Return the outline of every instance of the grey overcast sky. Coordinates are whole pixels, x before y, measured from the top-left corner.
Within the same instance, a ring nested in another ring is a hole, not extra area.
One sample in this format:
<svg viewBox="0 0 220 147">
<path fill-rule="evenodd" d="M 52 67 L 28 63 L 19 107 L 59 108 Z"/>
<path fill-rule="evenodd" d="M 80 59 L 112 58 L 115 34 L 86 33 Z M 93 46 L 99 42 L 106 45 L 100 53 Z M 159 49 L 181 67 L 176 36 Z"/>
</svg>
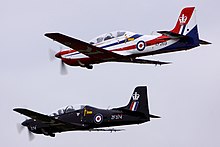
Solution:
<svg viewBox="0 0 220 147">
<path fill-rule="evenodd" d="M 64 146 L 87 146 L 108 147 L 117 146 L 180 147 L 209 147 L 220 146 L 220 106 L 220 43 L 219 39 L 220 29 L 219 8 L 220 2 L 216 0 L 184 0 L 178 1 L 174 0 L 158 1 L 137 0 L 133 1 L 129 0 L 94 0 L 90 1 L 80 0 L 18 0 L 1 1 L 0 8 L 0 65 L 1 69 L 0 76 L 0 103 L 1 121 L 0 130 L 1 146 L 23 146 L 42 147 L 51 146 L 55 147 Z M 158 66 L 116 63 L 108 63 L 97 65 L 91 70 L 75 67 L 68 67 L 69 74 L 65 77 L 59 74 L 60 61 L 49 62 L 48 52 L 49 48 L 59 51 L 61 45 L 43 36 L 45 32 L 60 32 L 85 41 L 97 36 L 106 32 L 122 29 L 144 34 L 150 34 L 154 31 L 161 30 L 169 30 L 173 28 L 181 9 L 186 6 L 195 6 L 197 10 L 197 20 L 201 39 L 207 40 L 213 43 L 212 45 L 198 47 L 192 50 L 162 55 L 146 57 L 144 58 L 173 62 L 173 64 L 164 66 Z M 127 130 L 119 133 L 96 132 L 71 132 L 59 134 L 54 138 L 37 135 L 33 141 L 28 141 L 28 133 L 24 130 L 20 135 L 16 129 L 16 124 L 21 122 L 27 118 L 12 111 L 14 107 L 24 107 L 47 114 L 61 107 L 73 104 L 89 104 L 102 108 L 115 107 L 127 104 L 133 89 L 138 85 L 147 85 L 151 113 L 162 116 L 162 119 L 155 119 L 145 124 L 121 127 Z"/>
</svg>

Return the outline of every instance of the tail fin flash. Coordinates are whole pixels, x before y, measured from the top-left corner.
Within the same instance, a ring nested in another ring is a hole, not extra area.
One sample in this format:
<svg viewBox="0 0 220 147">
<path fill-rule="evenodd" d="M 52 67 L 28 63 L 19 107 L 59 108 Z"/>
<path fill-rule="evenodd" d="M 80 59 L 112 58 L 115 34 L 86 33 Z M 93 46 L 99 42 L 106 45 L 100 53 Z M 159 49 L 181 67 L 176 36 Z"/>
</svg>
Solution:
<svg viewBox="0 0 220 147">
<path fill-rule="evenodd" d="M 148 98 L 147 93 L 147 87 L 145 86 L 138 86 L 140 87 L 136 87 L 127 106 L 125 108 L 130 110 L 131 111 L 141 112 L 142 113 L 146 115 L 147 116 L 149 116 Z"/>
</svg>

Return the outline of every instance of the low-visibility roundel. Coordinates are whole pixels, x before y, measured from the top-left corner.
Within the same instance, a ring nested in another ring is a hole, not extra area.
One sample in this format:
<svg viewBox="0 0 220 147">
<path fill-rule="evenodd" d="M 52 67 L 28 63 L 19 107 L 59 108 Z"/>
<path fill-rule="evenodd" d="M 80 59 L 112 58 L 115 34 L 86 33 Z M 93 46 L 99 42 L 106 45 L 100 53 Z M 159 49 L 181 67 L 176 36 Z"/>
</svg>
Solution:
<svg viewBox="0 0 220 147">
<path fill-rule="evenodd" d="M 144 41 L 139 41 L 136 46 L 137 50 L 139 51 L 143 51 L 145 49 L 145 45 L 146 46 Z"/>
<path fill-rule="evenodd" d="M 96 114 L 94 117 L 94 122 L 98 124 L 100 124 L 103 120 L 103 115 L 101 114 Z"/>
</svg>

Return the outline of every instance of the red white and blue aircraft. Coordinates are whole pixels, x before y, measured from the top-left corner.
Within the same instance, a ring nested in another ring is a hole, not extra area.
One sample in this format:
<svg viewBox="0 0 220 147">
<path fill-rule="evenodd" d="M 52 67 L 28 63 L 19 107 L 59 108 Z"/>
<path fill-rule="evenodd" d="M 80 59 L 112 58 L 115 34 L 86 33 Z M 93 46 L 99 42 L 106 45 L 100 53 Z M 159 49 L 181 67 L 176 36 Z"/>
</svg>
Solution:
<svg viewBox="0 0 220 147">
<path fill-rule="evenodd" d="M 70 49 L 59 51 L 61 52 L 56 53 L 55 57 L 60 58 L 62 62 L 62 68 L 64 65 L 64 63 L 73 66 L 78 66 L 85 67 L 89 69 L 93 69 L 93 64 L 97 64 L 105 62 L 121 62 L 134 63 L 162 65 L 163 64 L 168 64 L 169 62 L 154 61 L 152 60 L 139 59 L 138 57 L 158 54 L 179 51 L 191 49 L 200 46 L 200 44 L 210 44 L 209 42 L 201 40 L 199 38 L 198 28 L 195 19 L 195 7 L 187 7 L 182 10 L 175 26 L 172 30 L 168 31 L 157 31 L 158 35 L 144 35 L 122 30 L 108 33 L 99 36 L 93 39 L 88 43 L 82 41 L 59 33 L 46 33 L 45 36 L 46 36 L 70 48 Z"/>
</svg>

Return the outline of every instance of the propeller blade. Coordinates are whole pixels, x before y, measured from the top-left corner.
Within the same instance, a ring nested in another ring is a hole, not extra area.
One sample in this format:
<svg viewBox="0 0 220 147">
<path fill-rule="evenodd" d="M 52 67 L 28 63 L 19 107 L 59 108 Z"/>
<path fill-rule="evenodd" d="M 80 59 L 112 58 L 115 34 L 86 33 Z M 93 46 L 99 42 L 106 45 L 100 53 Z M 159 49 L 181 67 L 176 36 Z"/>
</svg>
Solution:
<svg viewBox="0 0 220 147">
<path fill-rule="evenodd" d="M 62 61 L 61 62 L 61 75 L 66 75 L 68 73 L 66 67 L 65 63 Z"/>
<path fill-rule="evenodd" d="M 59 51 L 57 54 L 54 50 L 50 49 L 49 50 L 49 60 L 51 61 L 55 60 L 56 57 L 61 59 L 61 63 L 60 70 L 61 75 L 66 75 L 68 73 L 66 67 L 65 63 L 62 61 L 62 58 L 60 54 L 59 55 Z M 60 46 L 60 52 L 64 49 L 62 48 L 64 47 Z"/>
<path fill-rule="evenodd" d="M 24 126 L 18 123 L 17 126 L 17 130 L 19 134 L 23 131 L 26 126 Z M 28 133 L 29 141 L 32 141 L 35 137 L 33 133 L 29 130 L 29 128 L 27 128 L 28 130 Z"/>
<path fill-rule="evenodd" d="M 56 52 L 54 50 L 50 49 L 49 50 L 49 60 L 51 61 L 55 60 L 55 58 Z"/>
<path fill-rule="evenodd" d="M 29 141 L 32 141 L 34 138 L 35 137 L 33 133 L 29 130 L 28 131 Z"/>
<path fill-rule="evenodd" d="M 18 123 L 17 126 L 17 130 L 19 134 L 23 131 L 25 127 L 22 125 Z"/>
</svg>

